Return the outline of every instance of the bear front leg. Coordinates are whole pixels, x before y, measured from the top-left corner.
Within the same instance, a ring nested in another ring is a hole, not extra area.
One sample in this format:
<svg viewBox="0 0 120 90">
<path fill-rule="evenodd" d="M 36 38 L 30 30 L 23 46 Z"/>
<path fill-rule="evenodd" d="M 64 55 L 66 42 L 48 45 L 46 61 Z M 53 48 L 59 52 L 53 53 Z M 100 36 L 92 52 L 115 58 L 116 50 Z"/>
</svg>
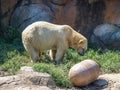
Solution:
<svg viewBox="0 0 120 90">
<path fill-rule="evenodd" d="M 31 47 L 32 48 L 29 48 L 28 52 L 30 55 L 32 59 L 31 63 L 32 62 L 34 62 L 34 63 L 38 61 L 39 59 L 39 52 L 35 50 L 35 49 Z"/>
<path fill-rule="evenodd" d="M 51 49 L 49 52 L 49 53 L 51 60 L 55 60 L 56 50 Z"/>
<path fill-rule="evenodd" d="M 61 63 L 61 62 L 63 59 L 64 55 L 66 51 L 67 50 L 59 49 L 58 48 L 56 55 L 55 60 L 57 64 Z"/>
<path fill-rule="evenodd" d="M 35 62 L 39 61 L 39 53 L 37 51 L 33 50 L 31 55 L 32 61 L 32 62 L 36 63 Z"/>
<path fill-rule="evenodd" d="M 26 50 L 31 57 L 32 61 L 31 59 L 31 62 L 37 62 L 39 59 L 39 52 L 33 48 L 30 44 L 24 44 L 24 46 Z"/>
</svg>

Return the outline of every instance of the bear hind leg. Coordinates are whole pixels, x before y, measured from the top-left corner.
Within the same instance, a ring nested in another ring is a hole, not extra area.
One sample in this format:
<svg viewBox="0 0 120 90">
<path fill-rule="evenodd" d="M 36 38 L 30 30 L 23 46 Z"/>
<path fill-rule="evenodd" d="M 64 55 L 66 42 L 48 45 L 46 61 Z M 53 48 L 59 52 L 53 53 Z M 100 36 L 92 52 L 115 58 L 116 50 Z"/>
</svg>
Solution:
<svg viewBox="0 0 120 90">
<path fill-rule="evenodd" d="M 61 62 L 63 59 L 64 55 L 66 51 L 67 50 L 58 49 L 55 57 L 55 60 L 57 64 L 61 63 Z"/>
<path fill-rule="evenodd" d="M 56 50 L 51 49 L 49 52 L 49 53 L 51 60 L 55 60 Z"/>
<path fill-rule="evenodd" d="M 63 59 L 64 55 L 66 52 L 68 48 L 68 43 L 66 41 L 68 40 L 63 40 L 63 43 L 59 43 L 57 48 L 56 57 L 55 55 L 55 60 L 57 64 L 61 63 L 61 62 Z"/>
</svg>

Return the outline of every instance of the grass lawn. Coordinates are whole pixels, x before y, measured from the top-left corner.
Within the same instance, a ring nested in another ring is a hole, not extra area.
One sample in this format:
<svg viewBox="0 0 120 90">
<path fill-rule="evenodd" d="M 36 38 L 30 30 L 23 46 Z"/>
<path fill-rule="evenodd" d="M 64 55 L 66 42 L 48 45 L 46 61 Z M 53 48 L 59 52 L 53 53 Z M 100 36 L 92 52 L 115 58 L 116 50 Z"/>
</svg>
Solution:
<svg viewBox="0 0 120 90">
<path fill-rule="evenodd" d="M 9 73 L 10 74 L 15 74 L 20 68 L 22 66 L 28 65 L 33 67 L 36 71 L 45 72 L 46 72 L 52 75 L 53 78 L 58 86 L 69 87 L 71 87 L 72 86 L 70 82 L 69 83 L 68 75 L 69 69 L 75 64 L 81 61 L 86 59 L 90 59 L 94 60 L 99 64 L 101 69 L 101 73 L 116 73 L 120 72 L 120 51 L 118 50 L 115 51 L 113 50 L 107 52 L 103 52 L 103 51 L 99 49 L 100 50 L 91 49 L 93 48 L 88 48 L 88 49 L 84 56 L 79 56 L 75 50 L 71 49 L 68 50 L 65 55 L 64 59 L 61 64 L 57 65 L 53 63 L 55 62 L 49 61 L 49 56 L 48 58 L 47 53 L 43 58 L 43 59 L 40 63 L 36 63 L 34 64 L 29 61 L 31 61 L 29 56 L 24 49 L 23 45 L 22 44 L 20 39 L 14 39 L 11 43 L 7 43 L 4 39 L 0 39 L 0 69 L 1 71 L 5 71 Z"/>
</svg>

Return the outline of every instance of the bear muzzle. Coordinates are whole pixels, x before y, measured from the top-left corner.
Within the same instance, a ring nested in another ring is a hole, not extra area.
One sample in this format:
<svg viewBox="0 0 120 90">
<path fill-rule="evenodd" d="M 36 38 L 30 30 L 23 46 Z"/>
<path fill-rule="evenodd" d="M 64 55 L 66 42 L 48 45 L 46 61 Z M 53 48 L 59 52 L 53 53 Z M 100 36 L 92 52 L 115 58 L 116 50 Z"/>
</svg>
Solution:
<svg viewBox="0 0 120 90">
<path fill-rule="evenodd" d="M 84 55 L 85 51 L 84 49 L 80 49 L 82 50 L 78 51 L 78 54 L 82 56 Z"/>
</svg>

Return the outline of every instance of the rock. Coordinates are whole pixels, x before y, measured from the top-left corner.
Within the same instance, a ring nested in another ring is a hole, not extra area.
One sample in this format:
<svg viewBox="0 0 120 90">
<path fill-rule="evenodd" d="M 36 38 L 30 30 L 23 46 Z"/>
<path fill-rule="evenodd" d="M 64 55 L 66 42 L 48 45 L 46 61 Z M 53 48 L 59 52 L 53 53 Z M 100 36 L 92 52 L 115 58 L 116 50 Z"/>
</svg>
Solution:
<svg viewBox="0 0 120 90">
<path fill-rule="evenodd" d="M 120 13 L 120 8 L 119 10 L 120 6 L 120 1 L 118 0 L 104 0 L 105 2 L 106 7 L 104 11 L 104 15 L 103 22 L 108 23 L 116 24 L 119 25 L 120 23 L 120 16 L 119 18 L 120 14 L 119 11 Z"/>
<path fill-rule="evenodd" d="M 0 71 L 0 77 L 7 76 L 9 75 L 9 73 L 4 71 Z"/>
<path fill-rule="evenodd" d="M 52 85 L 53 82 L 52 83 L 48 83 L 48 82 L 53 80 L 50 79 L 52 78 L 49 74 L 45 73 L 44 74 L 36 75 L 38 76 L 33 76 L 29 77 L 29 79 L 33 84 L 38 85 L 44 86 L 48 86 L 48 84 L 50 84 Z M 54 81 L 54 85 L 55 87 L 55 83 Z M 49 86 L 50 86 L 51 85 L 49 85 Z"/>
<path fill-rule="evenodd" d="M 25 79 L 24 80 L 23 82 L 25 83 L 28 82 L 30 84 L 42 86 L 47 86 L 51 88 L 55 88 L 56 86 L 55 82 L 53 81 L 51 75 L 50 75 L 46 73 L 40 73 L 33 70 L 32 67 L 24 66 L 25 67 L 21 67 L 21 70 L 19 76 Z"/>
<path fill-rule="evenodd" d="M 14 84 L 15 85 L 19 83 L 20 83 L 20 77 L 16 75 L 14 76 L 12 76 L 0 77 L 0 86 L 2 86 L 13 85 Z"/>
<path fill-rule="evenodd" d="M 90 0 L 84 1 L 86 0 L 81 1 L 75 0 L 9 0 L 10 5 L 11 4 L 12 4 L 12 8 L 10 12 L 7 13 L 9 13 L 9 17 L 6 23 L 12 26 L 16 27 L 22 31 L 25 27 L 32 23 L 36 21 L 41 20 L 52 22 L 58 24 L 67 24 L 74 28 L 77 31 L 83 34 L 87 37 L 91 36 L 90 35 L 91 29 L 96 26 L 96 24 L 100 23 L 102 20 L 102 15 L 103 9 L 100 8 L 105 6 L 104 5 L 103 1 L 99 0 Z M 6 8 L 6 6 L 9 6 L 7 2 L 9 2 L 6 0 L 2 0 L 2 8 Z M 100 2 L 96 5 L 92 2 Z M 3 4 L 3 1 L 7 3 Z M 92 5 L 88 3 L 91 2 L 92 4 Z M 99 13 L 96 12 L 100 11 L 99 12 Z"/>
<path fill-rule="evenodd" d="M 24 28 L 30 24 L 36 21 L 46 21 L 55 23 L 60 24 L 67 24 L 73 27 L 75 27 L 76 14 L 77 14 L 76 12 L 76 8 L 75 3 L 76 5 L 76 0 L 75 1 L 63 0 L 51 0 L 47 1 L 41 0 L 37 1 L 39 0 L 33 0 L 29 2 L 28 1 L 30 0 L 23 0 L 19 5 L 21 6 L 16 7 L 16 8 L 12 14 L 10 20 L 10 25 L 11 25 L 18 28 L 19 28 L 22 32 Z"/>
<path fill-rule="evenodd" d="M 49 88 L 50 87 L 44 86 L 37 86 L 31 85 L 33 86 L 21 86 L 15 87 L 15 90 L 53 90 Z"/>
<path fill-rule="evenodd" d="M 120 89 L 120 81 L 116 83 L 115 82 L 114 87 L 115 87 Z"/>
<path fill-rule="evenodd" d="M 66 4 L 68 0 L 51 0 L 51 2 L 58 5 L 62 5 Z"/>
<path fill-rule="evenodd" d="M 93 81 L 93 85 L 94 85 L 98 87 L 104 88 L 108 87 L 108 82 L 104 79 L 97 79 L 94 83 Z"/>
<path fill-rule="evenodd" d="M 91 4 L 96 2 L 100 0 L 89 0 L 87 1 Z"/>
<path fill-rule="evenodd" d="M 22 66 L 24 67 L 21 67 L 20 71 L 25 72 L 33 72 L 34 71 L 32 67 L 26 66 Z"/>
<path fill-rule="evenodd" d="M 41 4 L 33 4 L 29 5 L 24 5 L 16 8 L 16 9 L 12 15 L 11 18 L 10 22 L 12 26 L 17 27 L 21 30 L 21 31 L 25 29 L 25 27 L 32 23 L 40 20 L 40 21 L 44 20 L 45 21 L 51 22 L 53 17 L 53 16 L 52 12 L 48 6 Z"/>
<path fill-rule="evenodd" d="M 71 83 L 75 86 L 79 86 L 80 87 L 85 86 L 91 83 L 96 80 L 99 75 L 100 70 L 99 66 L 95 61 L 88 59 L 86 60 L 84 60 L 79 63 L 78 63 L 73 66 L 72 67 L 69 72 L 69 76 Z"/>
<path fill-rule="evenodd" d="M 15 5 L 16 5 L 17 1 L 18 0 L 0 0 L 1 5 L 0 6 L 1 10 L 0 15 L 2 14 L 4 18 L 1 19 L 3 19 L 2 22 L 3 23 L 7 25 L 9 24 L 9 21 L 10 17 Z"/>
<path fill-rule="evenodd" d="M 33 70 L 32 67 L 24 66 L 22 67 L 21 68 L 21 69 L 19 73 L 19 74 L 12 76 L 0 77 L 0 87 L 12 86 L 17 85 L 34 85 L 32 86 L 36 85 L 41 86 L 46 86 L 50 88 L 55 88 L 56 86 L 55 82 L 53 81 L 51 75 L 50 75 L 46 73 L 39 73 Z M 25 86 L 27 88 L 29 88 L 31 87 Z M 21 86 L 20 88 L 22 88 Z M 29 90 L 31 89 L 27 89 Z"/>
<path fill-rule="evenodd" d="M 99 25 L 95 28 L 94 33 L 91 38 L 92 43 L 94 43 L 100 46 L 109 48 L 113 48 L 120 49 L 120 27 L 118 26 L 117 26 L 110 24 L 102 24 L 100 25 Z"/>
<path fill-rule="evenodd" d="M 120 90 L 120 74 L 105 74 L 100 76 L 99 75 L 99 79 L 103 79 L 107 81 L 108 83 L 108 87 L 105 88 L 105 90 Z"/>
<path fill-rule="evenodd" d="M 120 1 L 118 0 L 8 0 L 0 0 L 0 13 L 2 17 L 1 23 L 2 25 L 0 26 L 6 28 L 6 26 L 4 26 L 4 24 L 11 25 L 16 27 L 22 31 L 25 27 L 34 22 L 40 20 L 42 20 L 55 23 L 58 24 L 67 24 L 69 25 L 85 36 L 89 39 L 90 39 L 91 35 L 93 32 L 94 28 L 98 25 L 102 23 L 110 23 L 119 25 L 120 23 L 120 8 Z M 118 47 L 116 43 L 114 47 Z M 4 32 L 0 32 L 1 36 L 3 33 Z"/>
<path fill-rule="evenodd" d="M 54 90 L 46 86 L 42 86 L 30 85 L 17 85 L 15 86 L 14 84 L 13 86 L 1 87 L 0 90 Z"/>
</svg>

